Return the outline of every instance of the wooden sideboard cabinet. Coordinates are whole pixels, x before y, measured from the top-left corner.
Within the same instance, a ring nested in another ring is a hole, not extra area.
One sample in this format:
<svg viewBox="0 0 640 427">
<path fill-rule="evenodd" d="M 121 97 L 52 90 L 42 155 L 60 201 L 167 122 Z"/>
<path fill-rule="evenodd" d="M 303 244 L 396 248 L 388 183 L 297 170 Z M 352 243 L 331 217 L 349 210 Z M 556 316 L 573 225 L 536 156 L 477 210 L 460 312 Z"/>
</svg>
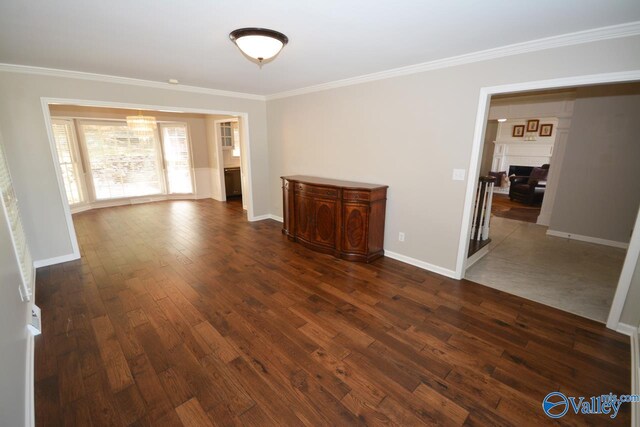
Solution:
<svg viewBox="0 0 640 427">
<path fill-rule="evenodd" d="M 312 249 L 349 260 L 368 262 L 384 255 L 383 249 L 387 186 L 344 181 L 306 176 L 281 176 L 283 184 L 283 232 L 288 238 Z"/>
</svg>

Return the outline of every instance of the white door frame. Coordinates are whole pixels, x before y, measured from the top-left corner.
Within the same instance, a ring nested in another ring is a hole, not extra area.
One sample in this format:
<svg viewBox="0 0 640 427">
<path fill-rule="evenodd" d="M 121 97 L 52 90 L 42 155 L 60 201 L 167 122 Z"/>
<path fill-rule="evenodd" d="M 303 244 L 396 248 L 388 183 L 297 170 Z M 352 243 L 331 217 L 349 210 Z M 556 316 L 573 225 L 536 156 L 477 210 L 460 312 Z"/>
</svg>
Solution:
<svg viewBox="0 0 640 427">
<path fill-rule="evenodd" d="M 217 152 L 217 165 L 219 173 L 221 186 L 220 191 L 221 197 L 224 202 L 226 199 L 226 180 L 224 172 L 225 167 L 224 162 L 224 147 L 222 147 L 222 139 L 220 125 L 222 123 L 226 123 L 233 122 L 237 123 L 240 121 L 236 117 L 231 118 L 214 120 L 216 148 Z M 240 147 L 240 154 L 241 174 L 243 173 L 242 169 L 244 169 L 243 164 L 243 155 L 244 149 Z M 245 188 L 241 178 L 241 190 L 244 194 Z M 240 141 L 237 142 L 240 145 Z M 243 206 L 245 203 L 243 200 Z"/>
<path fill-rule="evenodd" d="M 158 105 L 140 104 L 125 102 L 118 102 L 77 99 L 41 97 L 41 103 L 45 125 L 47 132 L 53 164 L 55 169 L 58 186 L 63 205 L 68 231 L 73 253 L 56 259 L 56 263 L 79 259 L 80 255 L 79 246 L 63 181 L 52 130 L 52 120 L 49 105 L 54 104 L 94 107 L 119 108 L 137 110 L 147 110 L 151 111 L 168 110 L 180 113 L 187 113 L 236 116 L 242 118 L 241 122 L 246 140 L 244 154 L 247 160 L 247 186 L 246 191 L 247 217 L 248 221 L 260 220 L 254 216 L 251 165 L 251 146 L 248 127 L 249 113 L 241 112 L 185 107 L 179 107 L 168 105 Z"/>
<path fill-rule="evenodd" d="M 472 222 L 473 206 L 477 185 L 476 178 L 479 172 L 484 134 L 489 111 L 491 95 L 523 92 L 535 90 L 564 88 L 591 85 L 640 81 L 640 69 L 631 71 L 597 74 L 510 84 L 481 88 L 480 92 L 469 169 L 467 186 L 466 190 L 456 266 L 455 278 L 462 279 L 466 270 L 466 263 Z M 607 323 L 607 327 L 617 330 L 621 314 L 640 250 L 640 211 L 634 231 L 631 237 L 629 248 L 618 284 Z"/>
<path fill-rule="evenodd" d="M 215 143 L 217 167 L 219 177 L 221 201 L 226 201 L 226 183 L 224 173 L 224 156 L 222 144 L 220 124 L 224 122 L 228 122 L 232 120 L 228 119 L 215 119 L 214 122 Z"/>
</svg>

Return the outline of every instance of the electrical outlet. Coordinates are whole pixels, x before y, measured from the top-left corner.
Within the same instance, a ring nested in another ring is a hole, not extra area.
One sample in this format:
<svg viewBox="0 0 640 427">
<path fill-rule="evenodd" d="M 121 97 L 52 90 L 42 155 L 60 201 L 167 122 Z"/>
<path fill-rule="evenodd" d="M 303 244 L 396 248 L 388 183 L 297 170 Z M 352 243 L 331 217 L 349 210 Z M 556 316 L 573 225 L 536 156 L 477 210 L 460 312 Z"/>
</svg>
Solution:
<svg viewBox="0 0 640 427">
<path fill-rule="evenodd" d="M 405 234 L 404 232 L 400 232 L 398 237 L 399 241 L 404 242 L 405 240 Z"/>
</svg>

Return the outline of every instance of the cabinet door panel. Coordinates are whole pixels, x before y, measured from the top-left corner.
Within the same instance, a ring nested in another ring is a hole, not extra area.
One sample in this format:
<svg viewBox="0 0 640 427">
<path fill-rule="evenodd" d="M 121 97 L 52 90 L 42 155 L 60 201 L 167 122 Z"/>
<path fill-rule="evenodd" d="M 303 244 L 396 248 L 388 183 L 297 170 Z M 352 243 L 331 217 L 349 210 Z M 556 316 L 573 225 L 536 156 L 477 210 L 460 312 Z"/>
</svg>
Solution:
<svg viewBox="0 0 640 427">
<path fill-rule="evenodd" d="M 343 212 L 343 223 L 344 223 L 342 247 L 345 252 L 351 252 L 366 253 L 367 247 L 367 236 L 366 232 L 368 225 L 368 206 L 357 204 L 345 204 Z"/>
<path fill-rule="evenodd" d="M 328 245 L 332 247 L 335 245 L 336 236 L 335 238 L 337 204 L 335 200 L 328 200 L 320 199 L 315 201 L 314 206 L 315 226 L 314 241 L 321 244 Z"/>
<path fill-rule="evenodd" d="M 314 212 L 313 200 L 304 196 L 296 195 L 295 202 L 295 218 L 296 236 L 308 241 L 312 241 L 313 232 Z"/>
</svg>

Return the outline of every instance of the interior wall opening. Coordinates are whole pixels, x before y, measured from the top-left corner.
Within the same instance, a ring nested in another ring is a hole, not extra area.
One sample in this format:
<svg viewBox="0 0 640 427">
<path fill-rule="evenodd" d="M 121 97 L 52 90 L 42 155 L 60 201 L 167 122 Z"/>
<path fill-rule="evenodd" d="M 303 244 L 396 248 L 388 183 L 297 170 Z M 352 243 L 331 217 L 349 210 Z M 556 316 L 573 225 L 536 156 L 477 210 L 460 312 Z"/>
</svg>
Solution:
<svg viewBox="0 0 640 427">
<path fill-rule="evenodd" d="M 231 115 L 187 113 L 119 108 L 108 108 L 57 104 L 49 106 L 52 136 L 66 196 L 73 213 L 94 208 L 171 199 L 193 199 L 212 198 L 224 201 L 224 180 L 220 182 L 215 175 L 225 167 L 235 167 L 239 173 L 242 161 L 239 117 Z M 244 182 L 239 178 L 235 195 L 241 197 Z M 207 121 L 214 121 L 219 128 L 207 127 Z M 148 118 L 148 124 L 136 124 Z"/>
<path fill-rule="evenodd" d="M 631 242 L 638 239 L 638 231 L 634 230 L 640 207 L 640 179 L 634 171 L 640 158 L 640 146 L 635 142 L 640 128 L 636 119 L 640 114 L 640 83 L 620 83 L 501 94 L 491 97 L 480 154 L 474 210 L 464 275 L 467 279 L 601 322 L 607 321 L 619 284 L 626 281 L 623 268 L 637 262 L 637 255 L 626 252 Z M 621 290 L 623 303 L 627 288 Z"/>
<path fill-rule="evenodd" d="M 144 203 L 166 200 L 184 200 L 211 199 L 226 202 L 223 159 L 221 141 L 215 125 L 216 121 L 236 121 L 238 128 L 235 148 L 240 150 L 242 201 L 235 201 L 249 221 L 255 221 L 251 184 L 249 126 L 247 113 L 186 108 L 51 98 L 42 98 L 43 113 L 48 130 L 51 153 L 60 194 L 65 203 L 65 216 L 73 252 L 66 259 L 78 259 L 80 255 L 72 214 L 96 208 Z M 143 123 L 151 117 L 150 129 L 137 127 L 136 121 Z"/>
</svg>

